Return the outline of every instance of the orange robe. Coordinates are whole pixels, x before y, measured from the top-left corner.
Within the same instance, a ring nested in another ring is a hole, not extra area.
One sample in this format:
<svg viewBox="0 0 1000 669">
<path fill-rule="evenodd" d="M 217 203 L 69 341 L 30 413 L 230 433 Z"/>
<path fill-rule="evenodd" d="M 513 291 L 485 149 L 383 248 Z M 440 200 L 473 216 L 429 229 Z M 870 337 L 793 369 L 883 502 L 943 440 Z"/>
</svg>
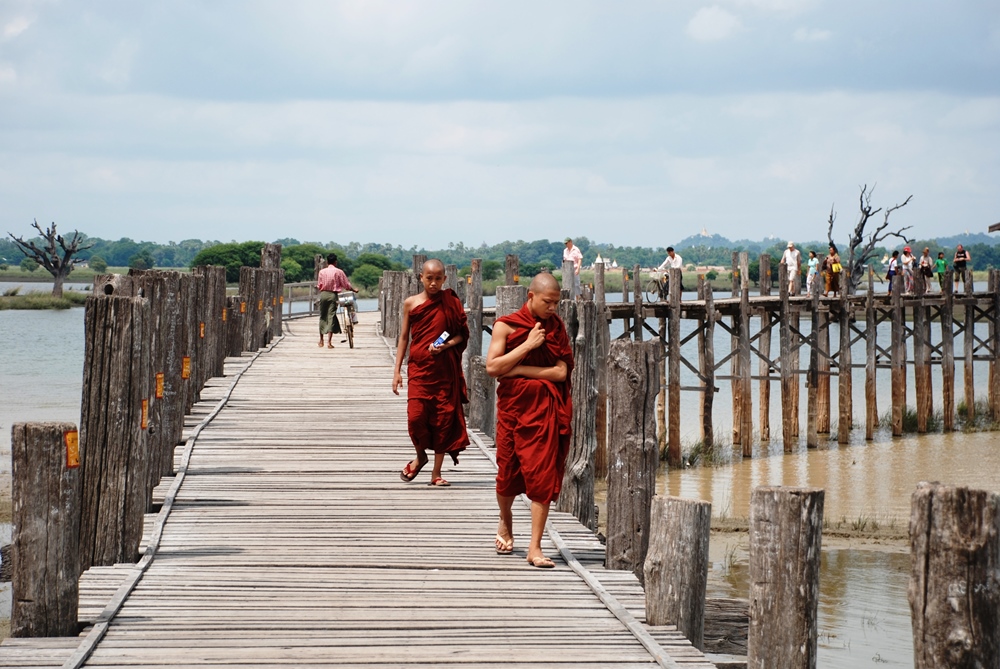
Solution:
<svg viewBox="0 0 1000 669">
<path fill-rule="evenodd" d="M 560 359 L 568 365 L 566 381 L 557 382 L 519 377 L 500 378 L 497 393 L 496 452 L 498 467 L 496 491 L 503 496 L 513 496 L 524 493 L 534 502 L 548 503 L 557 499 L 560 491 L 570 444 L 572 412 L 570 377 L 573 366 L 572 352 L 564 324 L 557 315 L 540 321 L 547 334 L 545 343 L 527 354 L 520 364 L 527 366 L 551 367 Z M 521 310 L 497 320 L 514 328 L 506 340 L 506 353 L 523 343 L 538 319 L 524 306 Z"/>
<path fill-rule="evenodd" d="M 411 337 L 407 370 L 408 430 L 414 444 L 418 449 L 451 454 L 457 463 L 457 453 L 465 449 L 469 442 L 462 405 L 468 402 L 467 386 L 462 371 L 462 355 L 469 337 L 466 315 L 461 301 L 452 289 L 445 289 L 410 311 L 409 320 Z M 434 355 L 427 349 L 444 330 L 452 337 L 461 337 L 461 343 Z"/>
</svg>

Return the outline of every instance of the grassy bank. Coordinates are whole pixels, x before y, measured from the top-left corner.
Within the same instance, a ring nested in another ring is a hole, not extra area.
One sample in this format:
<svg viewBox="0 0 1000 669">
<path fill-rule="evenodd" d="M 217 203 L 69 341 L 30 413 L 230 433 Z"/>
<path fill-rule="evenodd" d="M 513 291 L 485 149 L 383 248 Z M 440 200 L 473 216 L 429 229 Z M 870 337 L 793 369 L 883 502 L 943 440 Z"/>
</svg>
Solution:
<svg viewBox="0 0 1000 669">
<path fill-rule="evenodd" d="M 64 291 L 62 298 L 55 298 L 48 294 L 41 293 L 15 294 L 5 294 L 0 297 L 0 310 L 33 310 L 56 309 L 67 309 L 78 306 L 83 306 L 89 293 L 77 291 Z"/>
</svg>

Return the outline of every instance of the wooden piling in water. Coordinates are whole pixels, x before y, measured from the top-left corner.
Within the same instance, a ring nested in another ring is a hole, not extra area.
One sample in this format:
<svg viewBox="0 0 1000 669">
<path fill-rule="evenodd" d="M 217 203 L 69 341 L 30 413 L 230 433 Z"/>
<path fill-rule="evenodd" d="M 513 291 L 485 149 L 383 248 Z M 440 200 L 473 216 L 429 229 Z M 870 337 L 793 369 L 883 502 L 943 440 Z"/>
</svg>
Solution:
<svg viewBox="0 0 1000 669">
<path fill-rule="evenodd" d="M 599 345 L 596 352 L 597 360 L 597 393 L 595 415 L 596 448 L 594 462 L 595 478 L 605 479 L 607 474 L 607 369 L 606 362 L 610 345 L 610 332 L 606 307 L 605 286 L 605 268 L 603 263 L 597 263 L 595 267 L 595 303 L 597 318 L 596 324 Z"/>
<path fill-rule="evenodd" d="M 750 516 L 750 613 L 747 664 L 748 669 L 814 669 L 816 665 L 821 534 L 824 497 L 824 490 L 815 488 L 759 487 L 752 492 Z"/>
<path fill-rule="evenodd" d="M 932 380 L 931 369 L 931 344 L 930 311 L 928 307 L 916 302 L 913 307 L 912 325 L 914 336 L 913 340 L 914 358 L 914 380 L 916 403 L 917 433 L 926 433 L 928 429 L 928 420 L 933 414 Z M 914 277 L 914 294 L 919 297 L 924 295 L 926 291 L 926 278 L 918 270 Z"/>
<path fill-rule="evenodd" d="M 955 386 L 954 341 L 953 282 L 952 270 L 948 269 L 945 273 L 942 291 L 943 295 L 940 317 L 941 347 L 942 405 L 942 419 L 943 431 L 948 432 L 954 430 L 955 410 Z"/>
<path fill-rule="evenodd" d="M 902 304 L 903 276 L 897 275 L 892 280 L 891 313 L 892 313 L 891 328 L 890 360 L 891 370 L 891 406 L 892 432 L 893 436 L 901 436 L 903 432 L 903 420 L 906 404 L 906 352 L 904 335 L 905 321 L 905 316 Z"/>
<path fill-rule="evenodd" d="M 991 316 L 989 320 L 989 338 L 991 354 L 989 365 L 989 402 L 991 409 L 992 417 L 995 422 L 1000 422 L 1000 364 L 997 359 L 1000 355 L 1000 270 L 994 269 L 989 272 L 989 291 L 992 295 L 992 305 Z"/>
<path fill-rule="evenodd" d="M 966 408 L 966 416 L 969 423 L 973 422 L 976 414 L 975 399 L 974 364 L 975 339 L 974 335 L 975 319 L 975 310 L 971 299 L 973 291 L 972 269 L 966 269 L 964 273 L 964 285 L 966 296 L 964 307 L 963 351 L 964 355 L 964 388 Z"/>
<path fill-rule="evenodd" d="M 669 467 L 679 467 L 682 463 L 681 438 L 681 413 L 680 409 L 681 375 L 680 321 L 681 313 L 681 269 L 669 269 L 669 316 L 666 323 L 666 335 L 668 345 L 666 382 L 667 386 L 666 399 L 669 424 L 667 431 L 667 461 Z"/>
<path fill-rule="evenodd" d="M 1000 496 L 990 492 L 923 482 L 912 496 L 910 521 L 911 571 L 908 594 L 912 618 L 915 668 L 919 669 L 1000 667 L 1000 587 L 996 578 L 1000 569 Z"/>
<path fill-rule="evenodd" d="M 759 313 L 761 325 L 758 340 L 758 349 L 763 357 L 758 358 L 759 392 L 759 437 L 762 443 L 770 441 L 770 383 L 771 367 L 769 361 L 771 357 L 771 332 L 772 328 L 769 312 L 765 309 L 761 309 Z M 770 296 L 772 286 L 771 259 L 769 254 L 761 254 L 759 261 L 759 283 L 761 296 Z"/>
<path fill-rule="evenodd" d="M 81 502 L 80 454 L 77 428 L 73 423 L 17 423 L 12 426 L 12 579 L 12 599 L 10 631 L 12 637 L 41 637 L 74 636 L 78 633 L 78 592 Z"/>
<path fill-rule="evenodd" d="M 852 309 L 847 298 L 847 291 L 842 289 L 840 293 L 839 305 L 839 348 L 837 361 L 838 365 L 838 443 L 843 444 L 849 443 L 851 430 L 853 426 L 853 366 L 851 346 L 851 324 L 853 317 Z"/>
<path fill-rule="evenodd" d="M 643 327 L 645 320 L 643 313 L 642 301 L 641 268 L 639 264 L 635 264 L 633 268 L 633 296 L 634 314 L 632 326 L 633 340 L 639 342 L 643 340 Z"/>
<path fill-rule="evenodd" d="M 608 569 L 632 570 L 641 580 L 649 539 L 650 503 L 655 494 L 658 457 L 654 414 L 658 377 L 657 368 L 662 363 L 660 346 L 656 341 L 644 342 L 615 341 L 611 344 L 608 365 L 610 432 L 608 457 L 609 463 L 607 498 L 607 538 L 606 561 Z"/>
<path fill-rule="evenodd" d="M 573 408 L 571 441 L 561 491 L 556 506 L 556 510 L 570 513 L 589 529 L 596 532 L 598 525 L 594 496 L 595 481 L 594 466 L 594 456 L 597 444 L 595 427 L 596 417 L 598 359 L 597 354 L 600 344 L 598 329 L 599 312 L 594 301 L 590 300 L 560 302 L 560 315 L 565 323 L 573 351 L 574 363 L 571 379 Z"/>
<path fill-rule="evenodd" d="M 699 650 L 704 650 L 704 626 L 711 516 L 711 504 L 704 501 L 665 496 L 655 496 L 651 503 L 650 542 L 644 565 L 646 624 L 652 626 L 673 625 Z"/>
<path fill-rule="evenodd" d="M 866 349 L 865 382 L 866 411 L 865 428 L 865 438 L 869 441 L 873 440 L 879 421 L 876 392 L 877 354 L 877 317 L 874 304 L 873 271 L 869 266 L 868 279 L 868 286 L 865 305 L 866 329 L 865 333 Z"/>
<path fill-rule="evenodd" d="M 779 266 L 779 274 L 782 279 L 779 284 L 780 310 L 779 345 L 782 413 L 782 435 L 784 452 L 792 452 L 796 447 L 798 436 L 798 421 L 797 370 L 796 357 L 792 354 L 791 329 L 791 321 L 793 313 L 789 299 L 788 282 L 783 279 L 787 274 L 786 264 L 782 262 Z"/>
<path fill-rule="evenodd" d="M 714 350 L 715 312 L 712 287 L 710 283 L 702 282 L 703 298 L 705 302 L 705 316 L 703 328 L 704 334 L 699 335 L 699 370 L 703 378 L 700 408 L 700 434 L 703 447 L 709 452 L 714 448 L 714 433 L 713 412 L 714 398 L 716 390 L 715 383 L 715 361 Z"/>
<path fill-rule="evenodd" d="M 819 289 L 814 280 L 811 293 L 812 307 L 810 311 L 811 322 L 810 345 L 810 358 L 807 379 L 807 421 L 806 436 L 807 448 L 817 448 L 819 444 L 818 437 L 819 415 L 819 381 L 820 369 L 819 360 L 821 356 L 820 339 L 820 326 Z"/>
<path fill-rule="evenodd" d="M 816 431 L 820 434 L 829 434 L 831 430 L 831 394 L 830 331 L 831 316 L 829 309 L 825 304 L 820 308 L 817 301 L 816 337 L 817 353 L 817 385 L 816 389 L 817 417 Z"/>
<path fill-rule="evenodd" d="M 80 527 L 80 573 L 93 565 L 107 565 L 135 561 L 142 532 L 143 515 L 146 511 L 149 452 L 146 441 L 146 414 L 150 392 L 148 377 L 143 367 L 148 357 L 149 303 L 145 298 L 90 296 L 85 305 L 85 340 L 83 394 L 81 405 L 80 443 L 82 491 L 82 513 Z"/>
<path fill-rule="evenodd" d="M 738 378 L 735 382 L 739 384 L 739 403 L 740 407 L 739 416 L 740 425 L 739 432 L 739 443 L 742 447 L 741 452 L 744 457 L 751 457 L 753 453 L 752 385 L 750 331 L 749 285 L 749 261 L 747 252 L 740 252 L 739 256 L 740 270 L 740 296 L 737 362 L 739 371 Z"/>
</svg>

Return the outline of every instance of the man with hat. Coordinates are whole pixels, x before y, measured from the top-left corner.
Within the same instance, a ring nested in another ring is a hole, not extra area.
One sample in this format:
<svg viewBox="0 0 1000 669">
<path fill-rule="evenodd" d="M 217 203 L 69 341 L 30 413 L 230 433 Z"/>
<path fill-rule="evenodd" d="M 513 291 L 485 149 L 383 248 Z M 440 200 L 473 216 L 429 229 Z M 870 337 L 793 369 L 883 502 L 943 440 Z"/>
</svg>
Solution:
<svg viewBox="0 0 1000 669">
<path fill-rule="evenodd" d="M 788 285 L 788 291 L 789 295 L 797 295 L 798 279 L 801 273 L 801 254 L 795 247 L 794 242 L 788 241 L 787 247 L 782 256 L 781 260 L 786 266 Z"/>
<path fill-rule="evenodd" d="M 582 264 L 582 254 L 578 248 L 573 244 L 573 240 L 568 236 L 565 240 L 565 248 L 563 251 L 563 262 L 572 261 L 574 265 L 574 272 L 571 284 L 571 298 L 577 298 L 581 296 L 580 277 L 580 272 Z"/>
</svg>

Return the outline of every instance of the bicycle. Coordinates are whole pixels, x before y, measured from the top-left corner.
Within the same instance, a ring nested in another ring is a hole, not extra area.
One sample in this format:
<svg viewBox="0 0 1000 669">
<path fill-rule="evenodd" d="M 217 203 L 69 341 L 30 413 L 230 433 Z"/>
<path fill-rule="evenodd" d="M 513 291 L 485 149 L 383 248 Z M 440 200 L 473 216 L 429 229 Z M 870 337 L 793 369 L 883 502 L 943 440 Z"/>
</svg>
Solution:
<svg viewBox="0 0 1000 669">
<path fill-rule="evenodd" d="M 647 302 L 666 302 L 669 298 L 669 292 L 668 275 L 665 273 L 661 274 L 655 271 L 645 288 L 645 297 Z"/>
<path fill-rule="evenodd" d="M 338 300 L 339 305 L 343 307 L 339 315 L 342 323 L 342 328 L 351 349 L 354 347 L 354 326 L 357 322 L 356 307 L 356 297 L 354 293 L 350 293 L 345 296 L 340 296 Z"/>
</svg>

